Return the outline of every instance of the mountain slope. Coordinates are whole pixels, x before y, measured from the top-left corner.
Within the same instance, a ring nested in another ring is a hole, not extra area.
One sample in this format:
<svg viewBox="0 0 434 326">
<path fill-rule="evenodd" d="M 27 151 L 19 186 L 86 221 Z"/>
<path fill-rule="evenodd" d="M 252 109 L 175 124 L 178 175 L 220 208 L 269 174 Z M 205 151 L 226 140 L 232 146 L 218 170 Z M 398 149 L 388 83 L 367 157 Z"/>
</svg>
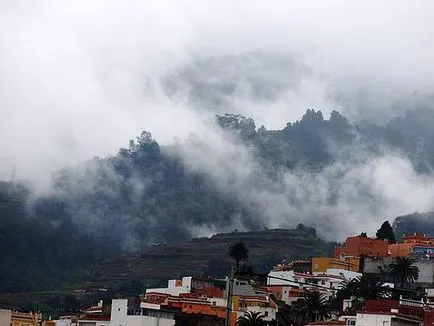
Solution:
<svg viewBox="0 0 434 326">
<path fill-rule="evenodd" d="M 429 236 L 434 237 L 434 212 L 421 213 L 415 213 L 397 217 L 396 217 L 393 223 L 394 233 L 399 237 L 405 234 L 411 234 L 416 233 L 421 234 L 425 234 Z"/>
<path fill-rule="evenodd" d="M 327 120 L 320 111 L 308 110 L 299 122 L 289 123 L 282 130 L 269 130 L 257 127 L 252 119 L 239 115 L 227 114 L 217 116 L 215 128 L 204 138 L 197 137 L 165 147 L 159 144 L 145 131 L 114 157 L 96 158 L 57 172 L 53 178 L 53 189 L 49 195 L 37 196 L 24 185 L 3 183 L 0 190 L 2 201 L 0 209 L 0 242 L 10 250 L 1 252 L 0 259 L 5 262 L 0 270 L 0 290 L 13 292 L 56 288 L 60 284 L 72 283 L 81 276 L 76 274 L 81 268 L 108 256 L 147 248 L 153 242 L 175 243 L 199 236 L 225 232 L 291 227 L 301 222 L 316 229 L 321 237 L 331 240 L 341 240 L 349 234 L 358 234 L 363 231 L 372 232 L 376 230 L 384 216 L 401 215 L 423 207 L 428 211 L 432 202 L 429 191 L 434 161 L 434 148 L 428 144 L 432 134 L 428 121 L 434 121 L 434 110 L 410 110 L 405 116 L 392 120 L 384 126 L 365 123 L 352 123 L 335 110 Z M 30 279 L 28 272 L 35 271 Z"/>
<path fill-rule="evenodd" d="M 167 286 L 167 280 L 184 276 L 212 276 L 221 277 L 226 276 L 232 263 L 227 256 L 228 246 L 237 241 L 244 241 L 249 249 L 249 257 L 247 264 L 251 265 L 256 273 L 264 273 L 284 259 L 306 259 L 313 255 L 328 256 L 334 247 L 334 243 L 328 243 L 315 236 L 315 230 L 300 225 L 295 229 L 284 229 L 266 230 L 251 232 L 241 232 L 221 233 L 209 238 L 195 238 L 189 241 L 175 244 L 158 244 L 136 253 L 117 255 L 99 260 L 82 270 L 78 279 L 68 285 L 64 284 L 55 291 L 38 292 L 17 294 L 0 294 L 0 306 L 27 309 L 44 309 L 50 314 L 59 314 L 66 313 L 66 301 L 74 301 L 76 306 L 82 305 L 86 306 L 97 300 L 115 295 L 136 295 L 143 292 L 146 287 Z"/>
<path fill-rule="evenodd" d="M 279 229 L 248 232 L 236 232 L 216 234 L 210 238 L 195 238 L 188 242 L 175 244 L 160 244 L 138 253 L 101 261 L 93 267 L 93 273 L 85 283 L 84 287 L 97 288 L 101 287 L 118 289 L 132 280 L 141 280 L 144 285 L 153 287 L 161 285 L 171 278 L 177 278 L 187 275 L 224 277 L 230 269 L 231 262 L 227 255 L 228 246 L 238 241 L 245 242 L 249 250 L 249 259 L 247 263 L 253 267 L 256 272 L 264 273 L 284 259 L 306 259 L 315 255 L 330 255 L 335 244 L 326 242 L 316 237 L 315 231 L 299 225 L 297 229 L 288 230 L 284 229 Z"/>
</svg>

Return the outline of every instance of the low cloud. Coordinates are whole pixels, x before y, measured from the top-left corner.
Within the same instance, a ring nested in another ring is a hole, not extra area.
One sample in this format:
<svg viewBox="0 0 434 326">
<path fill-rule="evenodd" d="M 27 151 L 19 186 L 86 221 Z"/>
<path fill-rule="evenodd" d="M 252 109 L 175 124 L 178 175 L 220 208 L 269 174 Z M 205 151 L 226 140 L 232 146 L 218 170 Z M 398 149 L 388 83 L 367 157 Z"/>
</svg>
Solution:
<svg viewBox="0 0 434 326">
<path fill-rule="evenodd" d="M 55 1 L 45 0 L 36 2 L 21 0 L 0 2 L 0 145 L 0 178 L 27 180 L 41 193 L 50 190 L 50 174 L 67 165 L 73 166 L 95 156 L 105 157 L 114 154 L 143 129 L 150 130 L 159 143 L 167 146 L 186 142 L 180 154 L 191 169 L 201 169 L 213 177 L 218 187 L 236 192 L 247 205 L 257 205 L 264 217 L 264 226 L 286 226 L 300 220 L 318 226 L 321 232 L 331 237 L 362 228 L 356 221 L 372 221 L 366 231 L 372 231 L 379 218 L 430 208 L 432 177 L 417 175 L 408 160 L 395 153 L 385 152 L 355 164 L 334 163 L 319 175 L 281 170 L 277 184 L 270 182 L 249 148 L 221 134 L 210 121 L 216 112 L 237 112 L 253 117 L 258 126 L 263 124 L 268 128 L 282 128 L 289 121 L 297 121 L 307 108 L 322 108 L 326 115 L 335 107 L 353 120 L 385 121 L 411 107 L 431 105 L 434 91 L 434 46 L 431 40 L 434 30 L 432 18 L 434 3 L 428 0 L 371 2 L 313 1 L 169 1 Z M 171 94 L 167 88 L 167 81 L 171 77 L 179 87 Z M 207 71 L 206 61 L 210 58 L 217 60 L 217 68 Z M 254 180 L 262 180 L 264 188 L 249 188 Z M 269 88 L 271 95 L 258 96 L 258 85 L 261 90 Z M 336 231 L 329 229 L 338 219 L 343 227 Z M 200 147 L 189 138 L 192 131 L 200 140 Z M 192 73 L 196 81 L 178 74 L 186 71 Z M 207 90 L 196 87 L 214 80 Z M 330 220 L 318 221 L 323 212 Z M 227 92 L 226 83 L 232 86 L 233 92 Z M 336 187 L 338 192 L 332 194 L 330 189 Z M 243 221 L 235 223 L 242 228 Z"/>
<path fill-rule="evenodd" d="M 336 158 L 341 158 L 317 172 L 309 171 L 301 167 L 291 170 L 279 167 L 274 172 L 261 165 L 253 147 L 247 146 L 232 134 L 222 133 L 217 128 L 210 128 L 205 137 L 200 139 L 194 138 L 177 148 L 176 155 L 184 159 L 185 166 L 193 172 L 204 172 L 211 177 L 214 183 L 222 193 L 237 198 L 249 209 L 256 212 L 260 219 L 255 221 L 247 220 L 241 221 L 235 218 L 234 225 L 229 225 L 226 232 L 234 229 L 245 230 L 260 227 L 277 228 L 282 227 L 295 227 L 299 222 L 316 227 L 320 235 L 329 240 L 342 240 L 349 234 L 358 234 L 363 231 L 373 235 L 384 220 L 392 220 L 397 216 L 418 211 L 428 211 L 433 209 L 433 199 L 434 177 L 429 174 L 419 174 L 415 170 L 412 162 L 400 153 L 382 145 L 379 151 L 369 151 L 364 143 L 354 144 L 350 147 L 333 148 L 331 145 L 328 150 Z M 215 221 L 210 221 L 210 225 L 195 228 L 195 233 L 205 235 L 215 230 L 212 226 Z"/>
</svg>

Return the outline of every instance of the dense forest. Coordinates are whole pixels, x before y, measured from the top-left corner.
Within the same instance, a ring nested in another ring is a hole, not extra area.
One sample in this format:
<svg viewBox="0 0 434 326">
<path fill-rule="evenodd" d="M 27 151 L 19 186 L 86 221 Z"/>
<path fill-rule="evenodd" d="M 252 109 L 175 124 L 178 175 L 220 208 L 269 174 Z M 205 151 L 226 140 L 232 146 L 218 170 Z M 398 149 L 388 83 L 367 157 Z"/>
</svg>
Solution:
<svg viewBox="0 0 434 326">
<path fill-rule="evenodd" d="M 0 244 L 1 248 L 0 292 L 14 292 L 47 289 L 74 281 L 80 268 L 102 257 L 126 251 L 140 250 L 154 243 L 183 241 L 192 237 L 224 231 L 243 230 L 259 230 L 269 227 L 294 227 L 300 222 L 317 228 L 320 237 L 332 238 L 338 233 L 330 227 L 330 221 L 344 221 L 349 216 L 339 216 L 342 201 L 347 199 L 349 172 L 353 166 L 362 165 L 381 155 L 392 155 L 405 158 L 412 166 L 417 175 L 430 176 L 434 165 L 434 129 L 434 109 L 416 109 L 383 125 L 364 122 L 352 123 L 337 111 L 333 111 L 327 120 L 320 111 L 307 110 L 301 120 L 288 124 L 282 130 L 268 130 L 247 117 L 231 114 L 217 115 L 216 122 L 218 133 L 223 145 L 195 137 L 169 146 L 160 146 L 146 130 L 113 157 L 91 159 L 76 166 L 64 168 L 53 176 L 53 188 L 51 194 L 42 196 L 36 194 L 24 184 L 13 182 L 0 183 Z M 366 185 L 357 185 L 354 197 L 375 207 L 381 206 L 383 198 Z M 319 199 L 314 194 L 325 190 L 325 195 Z M 313 190 L 302 192 L 312 184 L 316 185 Z M 379 221 L 394 216 L 376 216 Z M 347 204 L 359 205 L 353 198 Z M 375 215 L 378 211 L 368 211 Z"/>
</svg>

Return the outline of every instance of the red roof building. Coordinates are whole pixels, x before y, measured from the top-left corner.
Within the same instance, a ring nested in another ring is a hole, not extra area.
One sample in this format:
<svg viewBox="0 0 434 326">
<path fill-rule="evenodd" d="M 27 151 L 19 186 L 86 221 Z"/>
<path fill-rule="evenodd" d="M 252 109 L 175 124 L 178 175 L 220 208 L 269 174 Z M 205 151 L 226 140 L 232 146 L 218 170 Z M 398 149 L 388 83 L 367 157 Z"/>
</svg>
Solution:
<svg viewBox="0 0 434 326">
<path fill-rule="evenodd" d="M 341 255 L 348 256 L 354 256 L 361 257 L 359 256 L 374 257 L 387 257 L 388 255 L 389 243 L 384 240 L 379 240 L 367 237 L 361 236 L 355 236 L 353 237 L 348 237 L 345 242 L 343 246 L 337 246 L 334 251 L 334 258 L 340 258 Z"/>
</svg>

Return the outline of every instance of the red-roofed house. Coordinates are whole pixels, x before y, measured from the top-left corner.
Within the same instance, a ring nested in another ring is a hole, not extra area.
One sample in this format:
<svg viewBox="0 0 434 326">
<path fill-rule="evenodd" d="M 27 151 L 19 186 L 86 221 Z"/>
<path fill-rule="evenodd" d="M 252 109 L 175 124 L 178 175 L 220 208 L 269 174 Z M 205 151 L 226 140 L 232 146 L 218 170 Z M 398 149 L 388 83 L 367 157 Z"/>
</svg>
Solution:
<svg viewBox="0 0 434 326">
<path fill-rule="evenodd" d="M 421 302 L 403 300 L 383 299 L 378 299 L 374 300 L 366 300 L 362 310 L 356 317 L 356 325 L 383 326 L 403 325 L 408 326 L 418 326 L 422 325 L 425 315 L 424 308 L 424 304 Z"/>
<path fill-rule="evenodd" d="M 385 241 L 362 236 L 354 236 L 352 237 L 347 237 L 344 245 L 336 247 L 334 253 L 334 258 L 339 258 L 342 256 L 351 256 L 382 257 L 388 257 L 389 242 Z"/>
</svg>

